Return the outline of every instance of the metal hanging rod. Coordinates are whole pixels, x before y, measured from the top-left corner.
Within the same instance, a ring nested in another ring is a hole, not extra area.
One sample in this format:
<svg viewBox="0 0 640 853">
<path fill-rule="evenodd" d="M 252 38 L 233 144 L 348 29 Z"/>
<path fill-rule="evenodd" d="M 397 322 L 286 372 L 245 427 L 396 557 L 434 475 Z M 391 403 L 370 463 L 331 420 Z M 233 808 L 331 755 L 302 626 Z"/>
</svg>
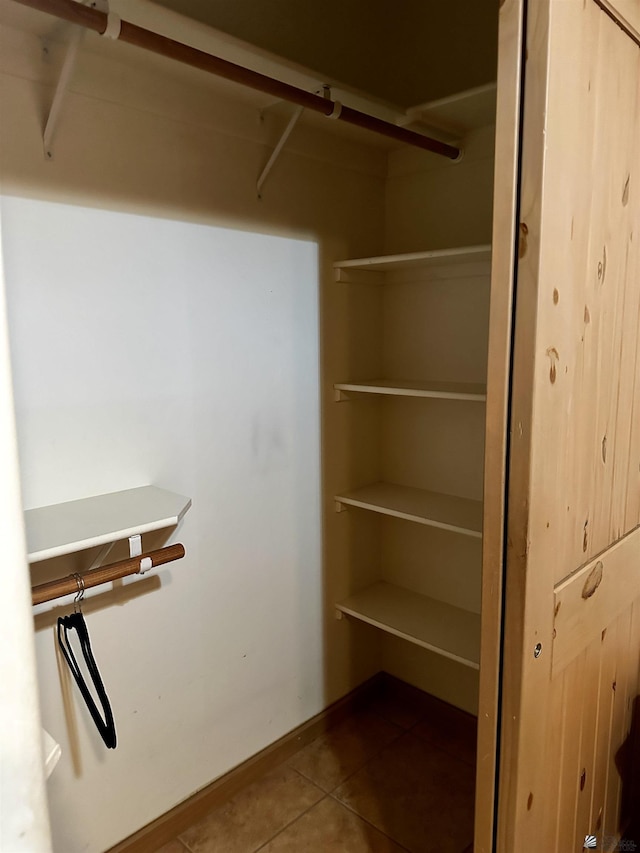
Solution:
<svg viewBox="0 0 640 853">
<path fill-rule="evenodd" d="M 324 115 L 377 133 L 400 142 L 408 144 L 454 160 L 461 156 L 461 149 L 436 139 L 398 126 L 343 105 L 339 102 L 306 91 L 199 50 L 120 19 L 112 13 L 106 13 L 71 0 L 13 0 L 20 4 L 54 16 L 94 31 L 99 34 L 128 43 L 249 87 Z"/>
<path fill-rule="evenodd" d="M 35 605 L 78 592 L 78 576 L 84 590 L 134 574 L 143 573 L 154 567 L 183 558 L 186 553 L 183 544 L 175 544 L 126 559 L 76 575 L 71 575 L 32 587 L 32 604 Z"/>
</svg>

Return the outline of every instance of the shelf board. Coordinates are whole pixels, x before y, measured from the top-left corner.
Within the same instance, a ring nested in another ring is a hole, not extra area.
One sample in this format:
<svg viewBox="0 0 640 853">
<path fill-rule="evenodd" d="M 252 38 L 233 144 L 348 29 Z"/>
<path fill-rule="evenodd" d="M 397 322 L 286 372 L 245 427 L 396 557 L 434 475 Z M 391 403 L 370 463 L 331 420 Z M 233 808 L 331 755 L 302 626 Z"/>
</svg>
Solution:
<svg viewBox="0 0 640 853">
<path fill-rule="evenodd" d="M 177 525 L 191 505 L 189 498 L 152 486 L 147 486 L 33 509 L 25 511 L 25 521 L 29 562 L 36 562 L 120 540 L 132 535 L 144 533 Z"/>
<path fill-rule="evenodd" d="M 491 245 L 482 245 L 452 248 L 402 254 L 345 260 L 335 262 L 333 266 L 338 278 L 341 271 L 362 270 L 373 272 L 402 271 L 419 269 L 427 273 L 430 268 L 437 269 L 448 266 L 463 264 L 485 264 L 491 260 Z"/>
<path fill-rule="evenodd" d="M 348 505 L 478 538 L 482 538 L 482 502 L 420 489 L 379 482 L 335 496 L 335 500 L 339 506 Z"/>
<path fill-rule="evenodd" d="M 410 397 L 417 397 L 459 400 L 486 401 L 486 385 L 475 383 L 461 383 L 434 381 L 425 382 L 413 381 L 404 381 L 380 379 L 361 382 L 336 383 L 334 387 L 336 391 L 376 394 Z"/>
<path fill-rule="evenodd" d="M 446 141 L 459 140 L 471 131 L 483 127 L 495 124 L 496 112 L 497 83 L 493 82 L 488 84 L 458 93 L 439 100 L 418 105 L 407 110 L 407 119 L 411 122 L 418 122 L 428 129 L 441 132 Z"/>
<path fill-rule="evenodd" d="M 477 670 L 479 666 L 480 632 L 480 615 L 381 581 L 335 605 L 340 612 Z"/>
</svg>

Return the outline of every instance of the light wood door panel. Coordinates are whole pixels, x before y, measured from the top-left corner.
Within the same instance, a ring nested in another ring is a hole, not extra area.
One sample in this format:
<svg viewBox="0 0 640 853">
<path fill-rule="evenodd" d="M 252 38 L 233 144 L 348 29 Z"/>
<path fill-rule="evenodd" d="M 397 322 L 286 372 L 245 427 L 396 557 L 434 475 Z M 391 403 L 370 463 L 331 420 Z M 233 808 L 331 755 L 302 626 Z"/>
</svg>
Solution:
<svg viewBox="0 0 640 853">
<path fill-rule="evenodd" d="M 557 585 L 554 590 L 554 623 L 552 657 L 553 676 L 566 667 L 593 639 L 602 634 L 617 617 L 629 610 L 630 602 L 640 599 L 640 528 L 635 528 L 631 533 L 619 540 L 598 557 Z"/>
<path fill-rule="evenodd" d="M 621 827 L 621 807 L 630 785 L 626 761 L 640 666 L 640 199 L 640 45 L 612 16 L 620 3 L 599 4 L 592 0 L 537 0 L 528 4 L 520 208 L 520 256 L 517 269 L 512 408 L 507 514 L 506 595 L 498 833 L 499 852 L 580 851 L 587 834 L 596 834 L 600 850 L 614 844 Z"/>
</svg>

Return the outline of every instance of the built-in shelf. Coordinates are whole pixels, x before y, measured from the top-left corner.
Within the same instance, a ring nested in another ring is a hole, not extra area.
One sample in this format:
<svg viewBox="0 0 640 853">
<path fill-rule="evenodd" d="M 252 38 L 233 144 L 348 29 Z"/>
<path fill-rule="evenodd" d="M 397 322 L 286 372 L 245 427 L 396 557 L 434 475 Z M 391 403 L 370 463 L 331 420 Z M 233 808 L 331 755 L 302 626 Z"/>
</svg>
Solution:
<svg viewBox="0 0 640 853">
<path fill-rule="evenodd" d="M 181 495 L 152 486 L 146 486 L 28 510 L 25 515 L 28 555 L 29 562 L 35 562 L 114 542 L 136 534 L 141 534 L 177 525 L 191 505 L 191 500 Z"/>
<path fill-rule="evenodd" d="M 337 392 L 352 392 L 410 397 L 419 397 L 457 400 L 486 401 L 486 386 L 482 384 L 433 381 L 425 382 L 389 380 L 381 379 L 362 382 L 335 383 L 334 387 Z"/>
<path fill-rule="evenodd" d="M 446 141 L 459 141 L 471 131 L 495 124 L 496 108 L 497 84 L 493 82 L 434 101 L 415 106 L 407 110 L 407 121 L 404 126 L 414 125 L 416 129 L 421 129 L 435 131 L 439 137 Z"/>
<path fill-rule="evenodd" d="M 420 270 L 420 276 L 428 280 L 430 270 L 440 270 L 445 267 L 464 264 L 487 265 L 485 270 L 488 274 L 491 257 L 491 245 L 478 245 L 403 254 L 380 256 L 339 261 L 334 263 L 334 270 L 337 281 L 348 280 L 344 274 L 354 270 L 373 272 L 413 271 Z"/>
<path fill-rule="evenodd" d="M 348 506 L 352 506 L 478 538 L 482 537 L 482 502 L 420 489 L 382 482 L 378 482 L 358 489 L 335 496 L 338 510 Z"/>
<path fill-rule="evenodd" d="M 479 669 L 480 615 L 381 581 L 369 587 L 336 605 L 338 611 L 472 668 Z"/>
</svg>

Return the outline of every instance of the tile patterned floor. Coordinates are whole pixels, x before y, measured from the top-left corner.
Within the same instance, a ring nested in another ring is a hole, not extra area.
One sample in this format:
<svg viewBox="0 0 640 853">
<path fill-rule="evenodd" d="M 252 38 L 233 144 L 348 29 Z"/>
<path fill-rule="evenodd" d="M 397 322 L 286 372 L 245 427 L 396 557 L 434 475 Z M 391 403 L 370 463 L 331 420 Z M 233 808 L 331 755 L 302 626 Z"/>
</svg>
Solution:
<svg viewBox="0 0 640 853">
<path fill-rule="evenodd" d="M 406 685 L 389 678 L 379 696 L 369 705 L 308 745 L 281 766 L 247 788 L 156 853 L 354 853 L 468 853 L 472 848 L 476 719 Z"/>
</svg>

